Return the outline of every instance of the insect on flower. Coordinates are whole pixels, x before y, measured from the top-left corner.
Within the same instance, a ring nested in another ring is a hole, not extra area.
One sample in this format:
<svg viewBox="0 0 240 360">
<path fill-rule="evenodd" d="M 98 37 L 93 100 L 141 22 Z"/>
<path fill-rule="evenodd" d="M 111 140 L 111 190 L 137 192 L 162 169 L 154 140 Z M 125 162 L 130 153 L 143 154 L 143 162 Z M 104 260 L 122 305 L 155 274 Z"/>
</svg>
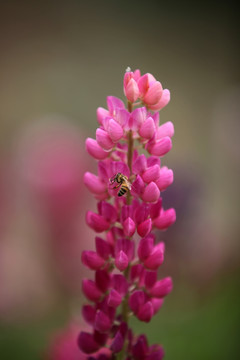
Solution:
<svg viewBox="0 0 240 360">
<path fill-rule="evenodd" d="M 118 189 L 120 186 L 119 192 L 118 190 L 118 195 L 119 197 L 124 195 L 126 192 L 131 190 L 131 185 L 129 181 L 128 180 L 127 176 L 124 175 L 120 173 L 118 173 L 113 176 L 113 177 L 109 179 L 109 181 L 111 185 L 115 183 L 115 182 L 118 184 L 111 189 Z"/>
</svg>

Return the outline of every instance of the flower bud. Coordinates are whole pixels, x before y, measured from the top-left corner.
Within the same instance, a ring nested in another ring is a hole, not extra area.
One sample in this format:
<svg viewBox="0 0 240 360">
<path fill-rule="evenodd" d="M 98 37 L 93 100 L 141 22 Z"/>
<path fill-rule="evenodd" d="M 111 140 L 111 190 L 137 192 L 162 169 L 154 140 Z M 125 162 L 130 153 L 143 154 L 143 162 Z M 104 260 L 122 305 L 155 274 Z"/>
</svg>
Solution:
<svg viewBox="0 0 240 360">
<path fill-rule="evenodd" d="M 134 102 L 138 99 L 139 95 L 139 91 L 137 83 L 133 78 L 131 78 L 128 83 L 124 89 L 125 90 L 125 94 L 128 100 L 133 103 Z"/>
<path fill-rule="evenodd" d="M 167 136 L 171 138 L 174 134 L 174 127 L 173 123 L 169 121 L 163 124 L 157 128 L 156 138 L 159 139 L 160 139 Z"/>
<path fill-rule="evenodd" d="M 144 264 L 145 267 L 151 270 L 157 270 L 159 266 L 163 263 L 164 257 L 164 252 L 165 246 L 163 242 L 161 242 L 154 247 L 153 250 L 149 256 L 145 259 Z"/>
<path fill-rule="evenodd" d="M 89 305 L 83 305 L 82 310 L 82 315 L 84 319 L 89 325 L 93 326 L 95 319 L 96 314 L 96 310 L 93 306 Z"/>
<path fill-rule="evenodd" d="M 155 105 L 160 101 L 162 94 L 163 91 L 161 83 L 157 81 L 154 81 L 150 86 L 143 99 L 143 100 L 146 104 L 150 106 Z"/>
<path fill-rule="evenodd" d="M 148 258 L 148 256 L 152 253 L 154 246 L 154 239 L 152 236 L 148 236 L 140 240 L 138 248 L 138 256 L 141 261 L 143 261 Z"/>
</svg>

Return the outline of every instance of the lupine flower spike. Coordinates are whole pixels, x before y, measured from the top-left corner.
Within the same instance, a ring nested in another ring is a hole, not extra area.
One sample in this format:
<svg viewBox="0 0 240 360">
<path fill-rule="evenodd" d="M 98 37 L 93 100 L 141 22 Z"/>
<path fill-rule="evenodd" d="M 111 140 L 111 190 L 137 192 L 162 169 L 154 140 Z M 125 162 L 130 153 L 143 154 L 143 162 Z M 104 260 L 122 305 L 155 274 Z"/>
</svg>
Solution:
<svg viewBox="0 0 240 360">
<path fill-rule="evenodd" d="M 149 322 L 162 306 L 165 296 L 171 292 L 173 286 L 171 277 L 158 279 L 157 273 L 164 260 L 164 242 L 156 243 L 154 229 L 165 230 L 176 221 L 175 209 L 163 209 L 161 194 L 173 181 L 173 171 L 165 166 L 161 166 L 161 158 L 171 150 L 174 128 L 171 122 L 159 125 L 159 111 L 170 101 L 170 92 L 166 89 L 149 73 L 141 75 L 140 70 L 131 71 L 128 67 L 123 80 L 123 88 L 127 101 L 127 108 L 120 99 L 113 96 L 107 96 L 107 108 L 97 108 L 97 118 L 99 126 L 96 132 L 96 139 L 87 138 L 86 149 L 89 154 L 98 161 L 98 174 L 86 172 L 84 176 L 85 185 L 97 200 L 97 212 L 87 211 L 86 222 L 97 234 L 95 241 L 96 251 L 82 251 L 82 261 L 84 265 L 95 272 L 93 279 L 84 279 L 82 286 L 83 292 L 89 303 L 84 305 L 82 311 L 83 318 L 90 327 L 90 331 L 82 331 L 78 337 L 78 345 L 82 352 L 86 354 L 86 359 L 97 360 L 123 359 L 128 360 L 161 360 L 165 354 L 161 345 L 149 345 L 145 335 L 135 336 L 129 325 L 129 316 L 136 316 L 140 321 Z M 108 349 L 103 354 L 102 349 Z"/>
</svg>

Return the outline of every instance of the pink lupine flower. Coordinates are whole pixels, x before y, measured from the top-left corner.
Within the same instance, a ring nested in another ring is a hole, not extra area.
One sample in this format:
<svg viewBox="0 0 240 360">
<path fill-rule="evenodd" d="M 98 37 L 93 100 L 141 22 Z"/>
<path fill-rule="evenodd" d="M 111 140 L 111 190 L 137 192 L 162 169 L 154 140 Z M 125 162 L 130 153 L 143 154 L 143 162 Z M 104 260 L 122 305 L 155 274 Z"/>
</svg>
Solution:
<svg viewBox="0 0 240 360">
<path fill-rule="evenodd" d="M 157 243 L 153 229 L 165 230 L 176 221 L 175 209 L 163 210 L 160 191 L 165 190 L 173 181 L 173 172 L 165 166 L 161 167 L 160 158 L 171 150 L 174 128 L 171 122 L 159 125 L 159 110 L 167 104 L 171 94 L 149 73 L 141 75 L 139 70 L 132 72 L 128 69 L 124 77 L 124 93 L 127 99 L 127 108 L 119 98 L 111 96 L 107 97 L 107 109 L 97 108 L 97 119 L 100 126 L 96 131 L 96 140 L 88 138 L 85 143 L 88 153 L 98 161 L 98 174 L 86 172 L 84 178 L 85 185 L 97 200 L 97 211 L 87 211 L 86 221 L 90 228 L 102 236 L 94 238 L 96 250 L 85 250 L 82 254 L 82 263 L 96 273 L 94 279 L 84 279 L 82 283 L 83 293 L 92 305 L 84 305 L 82 311 L 83 318 L 91 327 L 91 331 L 82 331 L 78 338 L 78 344 L 82 352 L 91 355 L 91 359 L 100 359 L 96 352 L 108 347 L 112 355 L 106 354 L 101 359 L 119 358 L 123 359 L 148 360 L 162 359 L 164 355 L 162 347 L 158 345 L 149 346 L 145 335 L 135 337 L 127 322 L 132 312 L 140 321 L 149 322 L 162 306 L 165 297 L 172 291 L 173 285 L 170 277 L 160 280 L 156 277 L 164 259 L 165 246 L 163 242 Z M 139 147 L 146 150 L 150 156 L 138 151 Z"/>
</svg>

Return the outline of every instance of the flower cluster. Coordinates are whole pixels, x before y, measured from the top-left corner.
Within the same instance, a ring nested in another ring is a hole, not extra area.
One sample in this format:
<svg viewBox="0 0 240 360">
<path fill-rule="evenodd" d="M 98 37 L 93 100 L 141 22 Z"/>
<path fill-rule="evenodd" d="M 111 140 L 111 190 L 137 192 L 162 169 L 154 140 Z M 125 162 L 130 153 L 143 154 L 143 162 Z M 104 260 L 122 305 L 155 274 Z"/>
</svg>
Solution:
<svg viewBox="0 0 240 360">
<path fill-rule="evenodd" d="M 92 303 L 83 306 L 82 313 L 84 319 L 93 330 L 90 332 L 82 331 L 78 338 L 78 344 L 82 352 L 92 355 L 88 359 L 124 359 L 161 360 L 164 355 L 163 348 L 158 345 L 149 346 L 145 335 L 135 337 L 128 323 L 129 317 L 134 314 L 140 321 L 149 322 L 162 306 L 165 297 L 173 288 L 171 277 L 158 280 L 157 273 L 164 259 L 164 242 L 157 243 L 153 231 L 155 229 L 165 230 L 176 221 L 175 209 L 163 209 L 161 194 L 173 181 L 173 171 L 161 165 L 160 157 L 169 152 L 172 146 L 171 139 L 175 131 L 172 122 L 159 125 L 159 111 L 170 101 L 170 93 L 168 89 L 163 90 L 162 85 L 150 74 L 141 75 L 139 69 L 132 73 L 128 68 L 124 78 L 124 92 L 127 98 L 127 109 L 121 100 L 112 96 L 107 97 L 107 109 L 97 108 L 97 119 L 100 125 L 96 132 L 96 139 L 87 138 L 86 143 L 87 152 L 98 161 L 98 175 L 86 172 L 84 178 L 84 183 L 97 200 L 97 212 L 87 211 L 86 222 L 96 233 L 104 233 L 95 238 L 96 251 L 83 251 L 82 256 L 82 263 L 96 273 L 94 279 L 84 279 L 82 287 L 84 295 Z M 109 349 L 108 353 L 99 355 L 99 350 L 105 347 Z"/>
</svg>

